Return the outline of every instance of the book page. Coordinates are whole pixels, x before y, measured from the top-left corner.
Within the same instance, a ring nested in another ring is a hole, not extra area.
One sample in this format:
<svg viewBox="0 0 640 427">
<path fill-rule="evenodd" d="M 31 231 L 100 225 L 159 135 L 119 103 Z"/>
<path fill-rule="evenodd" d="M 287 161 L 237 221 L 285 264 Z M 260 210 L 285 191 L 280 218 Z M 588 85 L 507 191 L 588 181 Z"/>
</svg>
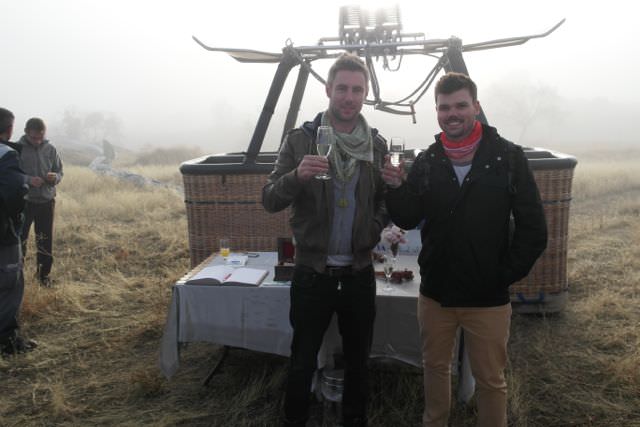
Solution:
<svg viewBox="0 0 640 427">
<path fill-rule="evenodd" d="M 231 275 L 224 282 L 231 285 L 259 285 L 262 281 L 267 275 L 268 271 L 260 269 L 251 268 L 245 267 L 241 267 L 235 269 Z"/>
<path fill-rule="evenodd" d="M 198 284 L 205 285 L 219 285 L 226 281 L 230 275 L 234 272 L 234 268 L 232 266 L 222 265 L 208 265 L 200 270 L 200 271 L 186 281 L 185 284 L 192 285 Z"/>
</svg>

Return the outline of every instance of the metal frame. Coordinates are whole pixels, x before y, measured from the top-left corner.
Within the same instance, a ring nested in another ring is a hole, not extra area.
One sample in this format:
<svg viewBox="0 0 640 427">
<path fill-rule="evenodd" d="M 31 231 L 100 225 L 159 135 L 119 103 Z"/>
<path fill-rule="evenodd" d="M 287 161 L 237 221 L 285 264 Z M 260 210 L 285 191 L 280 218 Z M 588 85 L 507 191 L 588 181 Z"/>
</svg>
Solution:
<svg viewBox="0 0 640 427">
<path fill-rule="evenodd" d="M 434 68 L 431 82 L 441 67 L 446 71 L 455 71 L 469 74 L 462 55 L 466 52 L 520 45 L 532 39 L 546 37 L 564 23 L 564 18 L 546 32 L 538 34 L 500 39 L 464 45 L 459 38 L 425 40 L 420 33 L 402 34 L 398 42 L 368 42 L 364 44 L 323 44 L 327 42 L 339 42 L 340 38 L 322 38 L 317 45 L 295 47 L 289 41 L 280 54 L 276 53 L 245 49 L 209 47 L 193 35 L 193 40 L 208 51 L 225 52 L 237 61 L 245 63 L 279 63 L 263 107 L 242 163 L 250 169 L 258 164 L 258 157 L 272 116 L 289 74 L 294 67 L 300 66 L 297 80 L 286 118 L 283 134 L 295 125 L 309 74 L 324 83 L 324 80 L 310 67 L 313 60 L 337 58 L 345 50 L 366 58 L 368 67 L 372 68 L 371 58 L 391 55 L 424 55 L 440 59 Z M 397 114 L 413 115 L 413 100 L 406 104 L 384 102 L 376 91 L 373 99 L 365 102 L 380 110 Z M 408 107 L 411 111 L 400 111 L 390 106 Z M 483 111 L 478 118 L 484 123 L 488 123 Z M 426 91 L 431 83 L 425 81 L 426 86 L 420 96 Z M 414 38 L 403 42 L 402 38 Z"/>
</svg>

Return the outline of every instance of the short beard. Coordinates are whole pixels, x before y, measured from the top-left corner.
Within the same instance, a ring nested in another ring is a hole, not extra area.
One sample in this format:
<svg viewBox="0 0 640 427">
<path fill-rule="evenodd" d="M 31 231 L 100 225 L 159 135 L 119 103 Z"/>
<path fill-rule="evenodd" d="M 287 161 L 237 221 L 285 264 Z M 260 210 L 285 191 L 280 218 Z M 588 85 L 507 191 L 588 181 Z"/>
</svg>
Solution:
<svg viewBox="0 0 640 427">
<path fill-rule="evenodd" d="M 350 124 L 357 120 L 357 115 L 358 117 L 359 113 L 356 113 L 354 117 L 350 119 L 345 119 L 339 112 L 338 108 L 332 107 L 330 106 L 329 111 L 328 109 L 329 115 L 333 121 L 342 123 L 346 124 Z"/>
</svg>

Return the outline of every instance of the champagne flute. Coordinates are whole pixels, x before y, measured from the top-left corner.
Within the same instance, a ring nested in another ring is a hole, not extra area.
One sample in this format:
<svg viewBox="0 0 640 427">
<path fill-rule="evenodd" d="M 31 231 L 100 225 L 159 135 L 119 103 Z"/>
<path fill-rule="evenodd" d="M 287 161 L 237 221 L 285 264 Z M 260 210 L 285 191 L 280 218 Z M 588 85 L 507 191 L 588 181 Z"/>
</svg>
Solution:
<svg viewBox="0 0 640 427">
<path fill-rule="evenodd" d="M 230 256 L 230 240 L 227 238 L 221 238 L 219 241 L 219 250 L 220 256 L 224 258 L 226 261 L 226 258 Z"/>
<path fill-rule="evenodd" d="M 395 242 L 390 244 L 390 250 L 392 255 L 392 259 L 394 264 L 396 263 L 399 250 L 399 242 Z"/>
<path fill-rule="evenodd" d="M 316 148 L 319 155 L 328 158 L 333 146 L 334 139 L 333 130 L 331 126 L 319 126 L 317 131 L 316 144 Z M 327 173 L 322 173 L 315 176 L 318 179 L 327 180 L 331 178 Z"/>
<path fill-rule="evenodd" d="M 404 144 L 404 139 L 401 137 L 392 137 L 389 145 L 390 161 L 392 166 L 397 167 L 399 166 L 404 156 L 405 145 Z"/>
<path fill-rule="evenodd" d="M 383 269 L 385 276 L 385 285 L 382 290 L 386 292 L 391 292 L 393 289 L 391 285 L 391 276 L 393 272 L 394 268 L 394 263 L 392 259 L 388 256 L 384 254 L 383 263 Z"/>
<path fill-rule="evenodd" d="M 391 243 L 390 247 L 390 251 L 392 256 L 391 261 L 391 268 L 392 272 L 397 270 L 396 269 L 398 252 L 399 252 L 399 242 L 394 242 L 396 243 Z"/>
</svg>

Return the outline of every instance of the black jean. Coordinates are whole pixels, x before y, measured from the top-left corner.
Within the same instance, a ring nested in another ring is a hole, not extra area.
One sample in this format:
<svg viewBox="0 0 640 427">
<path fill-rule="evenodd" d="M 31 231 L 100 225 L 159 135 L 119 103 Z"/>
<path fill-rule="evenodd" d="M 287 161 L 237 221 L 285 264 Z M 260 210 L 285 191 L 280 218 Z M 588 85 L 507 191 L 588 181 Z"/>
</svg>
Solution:
<svg viewBox="0 0 640 427">
<path fill-rule="evenodd" d="M 55 199 L 44 203 L 37 203 L 27 202 L 24 210 L 25 220 L 22 231 L 22 244 L 23 256 L 26 256 L 27 242 L 32 222 L 34 225 L 37 250 L 37 270 L 39 279 L 44 279 L 49 276 L 52 266 L 53 260 L 52 251 Z"/>
<path fill-rule="evenodd" d="M 10 337 L 14 336 L 18 328 L 18 313 L 22 302 L 24 290 L 24 283 L 22 273 L 22 262 L 18 243 L 11 245 L 0 245 L 0 343 L 2 343 Z"/>
<path fill-rule="evenodd" d="M 376 291 L 374 269 L 370 266 L 360 271 L 335 277 L 317 273 L 303 266 L 296 266 L 291 287 L 290 321 L 293 329 L 290 364 L 284 405 L 285 425 L 295 425 L 304 426 L 309 415 L 309 400 L 313 376 L 317 368 L 317 355 L 334 311 L 337 315 L 339 330 L 342 337 L 345 369 L 343 400 L 343 417 L 345 426 L 366 424 L 366 410 L 368 395 L 368 377 L 367 362 L 371 346 L 375 313 L 375 299 Z"/>
</svg>

